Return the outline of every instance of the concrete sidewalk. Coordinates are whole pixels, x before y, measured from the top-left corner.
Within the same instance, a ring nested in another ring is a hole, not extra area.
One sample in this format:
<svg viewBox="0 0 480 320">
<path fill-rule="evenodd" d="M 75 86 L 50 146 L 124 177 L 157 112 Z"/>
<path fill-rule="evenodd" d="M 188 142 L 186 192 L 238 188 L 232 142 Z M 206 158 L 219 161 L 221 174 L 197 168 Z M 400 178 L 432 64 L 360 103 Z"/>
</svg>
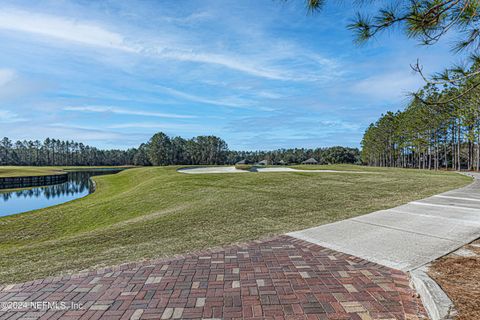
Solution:
<svg viewBox="0 0 480 320">
<path fill-rule="evenodd" d="M 408 271 L 424 265 L 480 237 L 480 174 L 471 174 L 476 179 L 471 185 L 387 210 L 380 211 L 330 224 L 290 233 L 287 235 L 304 240 L 335 250 L 349 254 L 393 268 Z"/>
</svg>

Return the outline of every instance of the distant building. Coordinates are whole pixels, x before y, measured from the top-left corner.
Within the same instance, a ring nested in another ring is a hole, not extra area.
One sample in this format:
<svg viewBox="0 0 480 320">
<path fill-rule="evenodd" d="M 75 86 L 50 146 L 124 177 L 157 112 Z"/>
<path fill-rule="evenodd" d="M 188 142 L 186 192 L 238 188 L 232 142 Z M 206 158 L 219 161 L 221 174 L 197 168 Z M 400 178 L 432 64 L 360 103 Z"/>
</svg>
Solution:
<svg viewBox="0 0 480 320">
<path fill-rule="evenodd" d="M 263 160 L 257 163 L 259 164 L 257 165 L 266 166 L 268 165 L 268 160 Z"/>
<path fill-rule="evenodd" d="M 249 164 L 249 161 L 245 159 L 242 160 L 236 163 L 236 165 L 242 165 Z"/>
<path fill-rule="evenodd" d="M 307 164 L 311 165 L 318 164 L 318 161 L 316 159 L 312 158 L 308 159 L 302 162 L 302 164 Z"/>
<path fill-rule="evenodd" d="M 278 163 L 278 165 L 286 165 L 287 164 L 284 160 L 280 160 Z"/>
</svg>

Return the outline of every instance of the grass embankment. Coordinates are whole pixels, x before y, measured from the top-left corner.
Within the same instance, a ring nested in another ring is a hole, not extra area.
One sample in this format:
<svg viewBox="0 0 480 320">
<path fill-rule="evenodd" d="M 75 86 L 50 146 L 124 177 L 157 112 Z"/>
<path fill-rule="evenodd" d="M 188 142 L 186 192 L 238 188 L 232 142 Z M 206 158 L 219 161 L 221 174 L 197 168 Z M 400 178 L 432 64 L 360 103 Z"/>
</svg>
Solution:
<svg viewBox="0 0 480 320">
<path fill-rule="evenodd" d="M 0 178 L 7 177 L 13 177 L 36 176 L 40 176 L 62 174 L 68 171 L 75 170 L 75 171 L 82 170 L 98 169 L 107 168 L 120 168 L 122 167 L 104 166 L 97 166 L 93 167 L 83 166 L 47 166 L 43 167 L 17 166 L 0 166 Z"/>
<path fill-rule="evenodd" d="M 199 249 L 269 236 L 331 222 L 394 206 L 468 184 L 471 179 L 454 173 L 398 169 L 375 169 L 352 166 L 307 166 L 313 169 L 329 169 L 380 172 L 378 174 L 330 173 L 266 173 L 190 175 L 176 172 L 177 167 L 155 167 L 130 169 L 115 175 L 99 176 L 94 178 L 97 183 L 97 191 L 87 197 L 54 207 L 8 217 L 0 218 L 0 283 L 11 283 L 94 267 L 188 252 Z"/>
<path fill-rule="evenodd" d="M 11 177 L 34 176 L 40 176 L 53 175 L 65 173 L 61 168 L 57 167 L 33 167 L 11 166 L 0 166 L 0 178 L 7 177 Z"/>
</svg>

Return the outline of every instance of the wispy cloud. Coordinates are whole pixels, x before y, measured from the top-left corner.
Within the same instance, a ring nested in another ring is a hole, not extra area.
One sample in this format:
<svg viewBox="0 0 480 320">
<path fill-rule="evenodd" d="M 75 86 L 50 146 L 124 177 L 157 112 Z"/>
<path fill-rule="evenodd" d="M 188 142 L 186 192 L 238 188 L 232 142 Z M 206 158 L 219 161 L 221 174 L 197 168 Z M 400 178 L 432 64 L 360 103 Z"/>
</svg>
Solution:
<svg viewBox="0 0 480 320">
<path fill-rule="evenodd" d="M 26 121 L 26 119 L 21 117 L 17 114 L 7 110 L 0 110 L 0 123 L 12 123 L 17 122 Z"/>
<path fill-rule="evenodd" d="M 212 99 L 188 93 L 171 88 L 163 86 L 157 86 L 161 91 L 167 94 L 186 100 L 200 103 L 205 104 L 220 106 L 227 107 L 233 107 L 237 108 L 242 107 L 247 107 L 251 106 L 253 102 L 248 100 L 236 97 L 231 97 L 216 99 Z"/>
<path fill-rule="evenodd" d="M 251 61 L 250 62 L 242 61 L 236 54 L 226 55 L 211 53 L 192 52 L 159 48 L 156 54 L 161 57 L 181 61 L 204 63 L 222 66 L 234 70 L 243 72 L 254 76 L 276 80 L 296 80 L 285 74 L 280 70 L 276 70 L 272 68 L 268 68 L 261 66 L 255 65 L 255 63 Z"/>
<path fill-rule="evenodd" d="M 306 54 L 299 49 L 299 51 L 281 52 L 269 51 L 270 55 L 267 60 L 262 54 L 247 54 L 243 55 L 235 52 L 222 53 L 204 52 L 200 49 L 194 50 L 190 49 L 158 47 L 143 47 L 141 51 L 160 58 L 188 62 L 207 64 L 219 66 L 261 78 L 273 80 L 290 81 L 305 81 L 309 82 L 320 81 L 328 81 L 340 75 L 338 62 L 333 59 L 320 58 L 316 55 Z M 288 69 L 289 62 L 297 67 Z"/>
<path fill-rule="evenodd" d="M 207 12 L 196 12 L 183 17 L 164 16 L 160 18 L 162 20 L 169 23 L 174 23 L 183 26 L 186 24 L 190 24 L 209 19 L 213 18 L 211 14 Z"/>
<path fill-rule="evenodd" d="M 257 115 L 240 118 L 230 122 L 227 126 L 227 129 L 236 132 L 248 133 L 251 132 L 261 132 L 268 133 L 285 130 L 291 130 L 300 133 L 306 133 L 311 134 L 312 132 L 323 131 L 343 133 L 353 131 L 357 132 L 361 128 L 361 124 L 345 118 L 339 118 L 325 112 L 319 112 L 317 113 L 311 112 L 307 115 L 299 110 L 280 109 L 271 112 L 266 115 Z"/>
<path fill-rule="evenodd" d="M 129 128 L 138 129 L 147 129 L 168 130 L 177 130 L 181 131 L 200 130 L 205 130 L 205 126 L 197 124 L 189 124 L 167 123 L 143 122 L 134 122 L 130 123 L 123 123 L 119 124 L 109 125 L 108 128 L 113 129 L 131 129 Z"/>
<path fill-rule="evenodd" d="M 0 69 L 0 87 L 4 86 L 11 82 L 15 77 L 16 75 L 14 71 L 9 69 Z"/>
<path fill-rule="evenodd" d="M 253 76 L 272 80 L 293 81 L 317 81 L 331 78 L 335 72 L 332 71 L 335 66 L 334 60 L 325 58 L 290 45 L 279 50 L 273 49 L 266 53 L 261 50 L 248 54 L 241 54 L 235 51 L 220 52 L 210 51 L 203 46 L 184 39 L 181 35 L 169 35 L 168 39 L 135 37 L 135 41 L 130 37 L 121 32 L 113 31 L 108 27 L 98 23 L 54 15 L 37 13 L 9 8 L 3 8 L 0 12 L 0 29 L 29 33 L 86 46 L 112 49 L 134 54 L 138 54 L 164 60 L 172 60 L 180 62 L 188 62 L 218 66 Z M 284 61 L 293 59 L 297 66 L 304 65 L 303 72 L 298 72 L 286 68 Z M 312 67 L 326 71 L 321 74 L 311 70 Z M 202 18 L 205 14 L 198 16 L 192 15 L 191 19 Z"/>
<path fill-rule="evenodd" d="M 414 91 L 422 85 L 422 80 L 419 76 L 407 71 L 406 72 L 392 71 L 386 71 L 384 74 L 377 75 L 361 80 L 354 84 L 351 88 L 354 93 L 364 95 L 375 98 L 389 101 L 390 102 L 394 101 L 398 102 L 399 99 L 405 99 L 410 92 Z"/>
<path fill-rule="evenodd" d="M 271 92 L 264 90 L 260 90 L 260 91 L 253 93 L 260 97 L 270 99 L 274 99 L 272 100 L 283 98 L 284 96 L 285 95 L 275 92 Z"/>
<path fill-rule="evenodd" d="M 124 38 L 121 34 L 113 32 L 93 23 L 86 22 L 55 16 L 35 13 L 11 9 L 2 9 L 0 12 L 0 29 L 3 29 L 36 34 L 91 46 L 110 48 L 131 52 L 136 52 L 134 48 L 126 44 Z"/>
<path fill-rule="evenodd" d="M 84 112 L 103 113 L 108 113 L 124 115 L 142 116 L 151 117 L 171 118 L 184 119 L 196 118 L 196 116 L 191 115 L 187 115 L 157 112 L 136 110 L 115 107 L 107 106 L 68 106 L 63 108 L 63 110 L 68 111 Z"/>
<path fill-rule="evenodd" d="M 64 139 L 78 140 L 80 136 L 84 142 L 108 141 L 113 145 L 117 144 L 125 148 L 127 143 L 131 146 L 136 146 L 132 141 L 137 140 L 143 135 L 131 134 L 126 134 L 119 132 L 117 132 L 84 126 L 78 126 L 67 124 L 53 124 L 37 128 L 45 137 L 61 137 Z"/>
</svg>

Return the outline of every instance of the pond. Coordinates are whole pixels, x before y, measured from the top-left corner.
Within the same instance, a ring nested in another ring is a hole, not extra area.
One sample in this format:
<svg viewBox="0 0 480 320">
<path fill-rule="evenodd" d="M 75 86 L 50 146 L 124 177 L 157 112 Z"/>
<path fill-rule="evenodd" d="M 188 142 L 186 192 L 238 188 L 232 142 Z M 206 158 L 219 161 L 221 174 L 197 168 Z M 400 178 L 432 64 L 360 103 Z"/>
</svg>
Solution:
<svg viewBox="0 0 480 320">
<path fill-rule="evenodd" d="M 124 169 L 109 169 L 95 169 L 69 172 L 67 176 L 67 181 L 64 183 L 46 186 L 23 189 L 16 189 L 13 191 L 0 191 L 0 216 L 6 216 L 29 211 L 48 207 L 74 200 L 85 196 L 93 192 L 93 184 L 90 177 L 94 176 L 118 173 Z"/>
</svg>

